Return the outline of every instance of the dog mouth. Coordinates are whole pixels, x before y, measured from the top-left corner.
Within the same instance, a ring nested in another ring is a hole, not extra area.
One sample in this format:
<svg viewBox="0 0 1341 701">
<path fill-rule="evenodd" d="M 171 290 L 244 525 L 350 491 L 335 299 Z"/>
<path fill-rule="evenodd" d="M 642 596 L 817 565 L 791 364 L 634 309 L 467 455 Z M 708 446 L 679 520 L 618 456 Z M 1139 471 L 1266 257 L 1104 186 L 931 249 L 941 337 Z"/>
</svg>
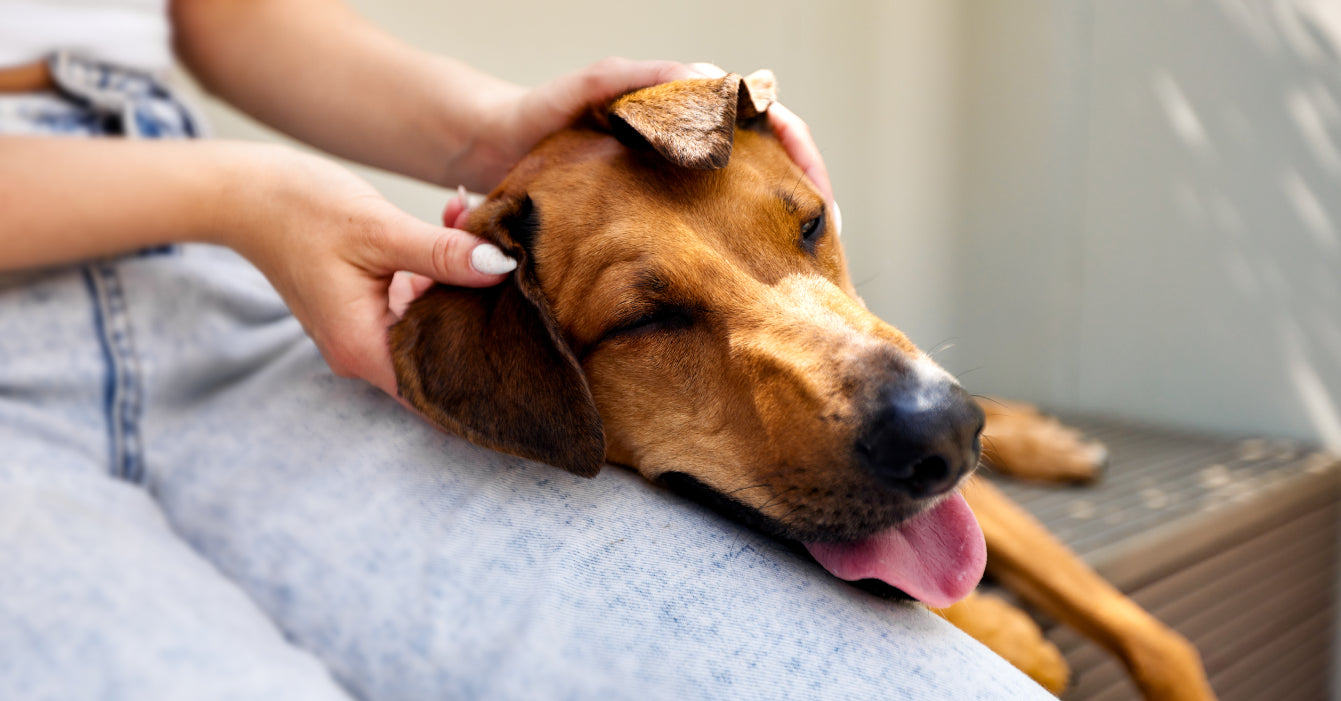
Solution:
<svg viewBox="0 0 1341 701">
<path fill-rule="evenodd" d="M 814 541 L 795 537 L 788 527 L 750 507 L 716 491 L 692 476 L 677 471 L 660 475 L 659 481 L 669 488 L 747 525 L 800 547 L 831 574 L 873 593 L 897 596 L 901 594 L 935 608 L 945 608 L 967 596 L 978 584 L 985 570 L 986 550 L 984 537 L 977 521 L 964 498 L 956 491 L 943 497 L 916 515 L 858 538 Z"/>
<path fill-rule="evenodd" d="M 978 523 L 964 498 L 956 491 L 912 518 L 863 538 L 840 542 L 809 542 L 803 544 L 813 558 L 834 576 L 847 581 L 877 580 L 895 588 L 933 608 L 944 608 L 964 598 L 976 587 L 984 572 L 986 560 L 985 540 Z"/>
</svg>

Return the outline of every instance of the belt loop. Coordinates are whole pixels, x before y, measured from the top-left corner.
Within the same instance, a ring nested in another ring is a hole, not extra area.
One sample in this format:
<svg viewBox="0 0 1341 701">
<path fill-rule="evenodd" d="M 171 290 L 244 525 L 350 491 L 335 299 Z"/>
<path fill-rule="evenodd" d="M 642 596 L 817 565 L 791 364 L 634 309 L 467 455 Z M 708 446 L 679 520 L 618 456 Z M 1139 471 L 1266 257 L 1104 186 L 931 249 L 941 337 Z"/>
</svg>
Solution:
<svg viewBox="0 0 1341 701">
<path fill-rule="evenodd" d="M 166 82 L 153 73 L 129 69 L 105 63 L 68 51 L 58 51 L 50 56 L 48 63 L 52 79 L 58 91 L 67 98 L 114 122 L 117 133 L 132 138 L 198 138 L 204 136 L 206 130 L 201 116 L 184 100 L 178 98 Z"/>
</svg>

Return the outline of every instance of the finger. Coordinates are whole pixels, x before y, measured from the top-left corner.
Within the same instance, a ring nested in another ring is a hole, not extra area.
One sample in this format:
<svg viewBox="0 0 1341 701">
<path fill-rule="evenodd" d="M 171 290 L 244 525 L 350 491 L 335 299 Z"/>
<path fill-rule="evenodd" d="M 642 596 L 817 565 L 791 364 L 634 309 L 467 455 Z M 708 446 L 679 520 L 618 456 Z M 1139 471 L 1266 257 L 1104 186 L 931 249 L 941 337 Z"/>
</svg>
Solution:
<svg viewBox="0 0 1341 701">
<path fill-rule="evenodd" d="M 670 61 L 636 61 L 612 56 L 576 73 L 559 79 L 553 84 L 557 94 L 571 101 L 572 108 L 564 111 L 573 113 L 590 105 L 608 101 L 635 89 L 677 80 L 704 76 L 687 64 Z"/>
<path fill-rule="evenodd" d="M 436 283 L 430 278 L 412 273 L 406 272 L 405 275 L 409 280 L 410 284 L 410 291 L 412 299 L 416 299 Z"/>
<path fill-rule="evenodd" d="M 712 63 L 700 62 L 688 64 L 691 69 L 698 73 L 700 77 L 711 78 L 720 78 L 727 75 L 726 71 Z"/>
<path fill-rule="evenodd" d="M 466 192 L 463 186 L 458 188 L 457 194 L 448 200 L 444 208 L 442 219 L 443 225 L 452 228 L 460 228 L 457 224 L 458 219 L 468 208 L 468 201 Z"/>
<path fill-rule="evenodd" d="M 394 234 L 387 235 L 379 255 L 384 271 L 409 271 L 449 285 L 479 287 L 497 284 L 516 267 L 516 261 L 505 255 L 498 247 L 472 234 L 458 229 L 433 227 L 411 217 L 407 225 L 396 229 Z"/>
<path fill-rule="evenodd" d="M 459 210 L 454 218 L 449 219 L 444 215 L 444 224 L 450 228 L 465 229 L 465 222 L 470 209 L 470 205 L 469 194 L 464 186 L 458 186 L 457 200 L 459 200 Z"/>
<path fill-rule="evenodd" d="M 394 274 L 388 287 L 388 306 L 397 319 L 403 317 L 405 310 L 414 298 L 411 282 L 412 277 L 421 277 L 407 271 L 399 271 Z"/>
<path fill-rule="evenodd" d="M 794 162 L 798 165 L 826 199 L 832 201 L 834 197 L 827 170 L 817 147 L 805 122 L 780 103 L 773 103 L 768 110 L 769 122 L 774 132 Z"/>
<path fill-rule="evenodd" d="M 467 209 L 460 212 L 452 223 L 448 224 L 448 227 L 465 230 L 465 225 L 468 218 L 469 210 Z"/>
<path fill-rule="evenodd" d="M 398 271 L 393 277 L 387 291 L 389 307 L 397 319 L 401 318 L 410 304 L 436 283 L 431 278 L 406 271 Z"/>
</svg>

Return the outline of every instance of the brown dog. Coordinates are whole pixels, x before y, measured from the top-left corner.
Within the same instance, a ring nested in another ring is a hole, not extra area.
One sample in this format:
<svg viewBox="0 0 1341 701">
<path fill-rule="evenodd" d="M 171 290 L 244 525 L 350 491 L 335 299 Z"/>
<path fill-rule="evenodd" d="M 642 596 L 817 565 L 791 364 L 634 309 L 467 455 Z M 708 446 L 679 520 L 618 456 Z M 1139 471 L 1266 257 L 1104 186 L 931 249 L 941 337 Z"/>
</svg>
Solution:
<svg viewBox="0 0 1341 701">
<path fill-rule="evenodd" d="M 1210 698 L 1195 651 L 1106 585 L 988 485 L 958 491 L 978 462 L 985 413 L 962 388 L 897 330 L 868 313 L 848 278 L 831 213 L 767 129 L 765 112 L 771 101 L 771 75 L 665 84 L 626 95 L 589 123 L 557 134 L 538 146 L 470 218 L 467 226 L 520 261 L 514 281 L 489 289 L 432 288 L 391 331 L 400 393 L 429 419 L 482 445 L 591 476 L 606 462 L 624 465 L 779 538 L 803 544 L 820 564 L 840 578 L 944 608 L 970 594 L 983 571 L 985 536 L 998 575 L 1028 599 L 1107 644 L 1124 657 L 1151 698 Z M 955 621 L 985 606 L 972 597 L 946 614 Z"/>
</svg>

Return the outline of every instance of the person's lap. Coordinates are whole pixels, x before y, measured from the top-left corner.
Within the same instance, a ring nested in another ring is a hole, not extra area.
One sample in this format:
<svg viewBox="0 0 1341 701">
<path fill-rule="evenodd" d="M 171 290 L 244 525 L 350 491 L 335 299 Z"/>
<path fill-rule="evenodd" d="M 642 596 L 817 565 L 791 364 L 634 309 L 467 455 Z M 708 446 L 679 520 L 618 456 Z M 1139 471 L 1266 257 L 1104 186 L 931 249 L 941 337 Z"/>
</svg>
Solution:
<svg viewBox="0 0 1341 701">
<path fill-rule="evenodd" d="M 148 491 L 110 475 L 105 358 L 95 338 L 95 318 L 83 277 L 78 270 L 31 280 L 0 280 L 0 699 L 237 699 L 241 698 L 348 699 L 318 660 L 287 642 L 278 627 L 237 587 L 173 533 Z"/>
<path fill-rule="evenodd" d="M 119 265 L 143 389 L 143 482 L 176 532 L 225 576 L 197 573 L 223 587 L 235 583 L 297 646 L 314 654 L 348 690 L 363 698 L 759 697 L 1023 698 L 1044 693 L 994 655 L 917 606 L 879 601 L 834 579 L 774 542 L 670 495 L 619 468 L 609 467 L 593 481 L 474 447 L 435 431 L 365 384 L 333 377 L 258 274 L 229 255 L 189 246 L 184 256 L 127 260 Z M 153 570 L 182 558 L 148 549 L 130 559 L 150 585 L 163 589 Z M 68 568 L 71 577 L 96 583 L 112 563 L 95 559 Z M 192 606 L 196 578 L 176 588 L 174 605 Z M 66 563 L 57 551 L 38 567 L 59 574 Z M 215 624 L 205 620 L 182 623 L 202 638 Z M 61 604 L 75 615 L 90 605 L 75 596 Z M 106 542 L 122 539 L 119 526 L 104 531 Z M 115 489 L 144 493 L 122 482 Z"/>
</svg>

